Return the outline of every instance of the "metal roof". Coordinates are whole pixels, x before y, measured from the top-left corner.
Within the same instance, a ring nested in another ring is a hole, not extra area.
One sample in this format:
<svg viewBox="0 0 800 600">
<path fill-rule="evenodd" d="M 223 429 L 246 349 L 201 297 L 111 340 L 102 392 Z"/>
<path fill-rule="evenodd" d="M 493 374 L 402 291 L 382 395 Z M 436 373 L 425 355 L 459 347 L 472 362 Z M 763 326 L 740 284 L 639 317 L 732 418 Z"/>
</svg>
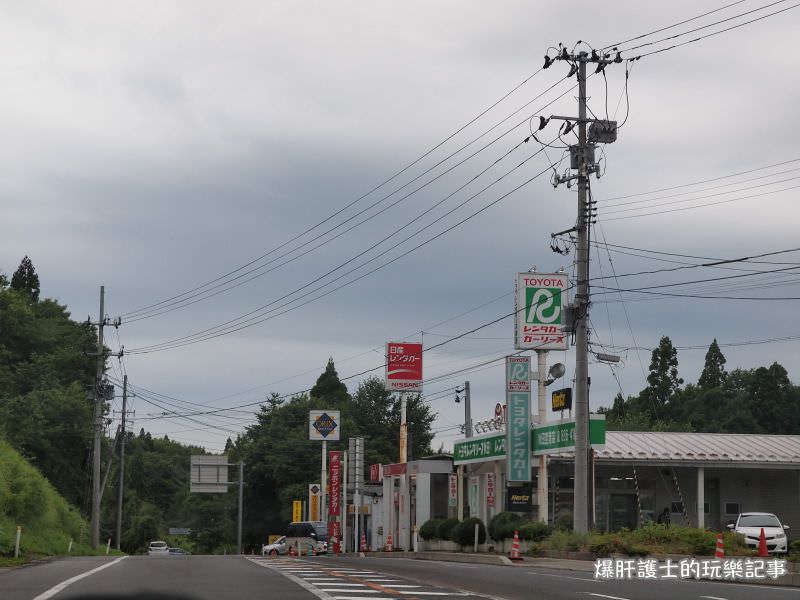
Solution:
<svg viewBox="0 0 800 600">
<path fill-rule="evenodd" d="M 637 462 L 653 464 L 676 464 L 691 465 L 783 467 L 800 468 L 800 435 L 782 435 L 700 433 L 607 431 L 605 448 L 597 449 L 596 454 L 599 462 Z"/>
</svg>

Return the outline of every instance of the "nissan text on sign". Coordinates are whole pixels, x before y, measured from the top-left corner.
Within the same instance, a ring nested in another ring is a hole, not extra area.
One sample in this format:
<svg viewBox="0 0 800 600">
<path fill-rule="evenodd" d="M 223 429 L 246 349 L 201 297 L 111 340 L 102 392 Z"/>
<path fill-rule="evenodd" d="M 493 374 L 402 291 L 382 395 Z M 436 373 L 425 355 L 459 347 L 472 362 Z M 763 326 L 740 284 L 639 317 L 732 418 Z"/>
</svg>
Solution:
<svg viewBox="0 0 800 600">
<path fill-rule="evenodd" d="M 422 392 L 422 359 L 423 349 L 421 343 L 389 342 L 386 347 L 386 365 L 385 388 L 393 391 Z"/>
</svg>

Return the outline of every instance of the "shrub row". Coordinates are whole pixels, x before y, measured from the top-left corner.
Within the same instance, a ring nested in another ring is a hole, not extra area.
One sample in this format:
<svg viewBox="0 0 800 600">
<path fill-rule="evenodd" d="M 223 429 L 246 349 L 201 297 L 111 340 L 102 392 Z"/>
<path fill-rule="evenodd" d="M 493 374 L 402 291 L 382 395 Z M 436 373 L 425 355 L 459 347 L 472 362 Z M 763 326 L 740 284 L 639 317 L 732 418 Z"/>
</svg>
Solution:
<svg viewBox="0 0 800 600">
<path fill-rule="evenodd" d="M 420 537 L 424 540 L 449 540 L 464 546 L 472 545 L 474 542 L 474 530 L 476 523 L 479 528 L 479 543 L 483 544 L 486 540 L 486 529 L 482 521 L 477 518 L 470 518 L 460 522 L 454 518 L 448 519 L 436 518 L 425 522 L 419 529 Z"/>
</svg>

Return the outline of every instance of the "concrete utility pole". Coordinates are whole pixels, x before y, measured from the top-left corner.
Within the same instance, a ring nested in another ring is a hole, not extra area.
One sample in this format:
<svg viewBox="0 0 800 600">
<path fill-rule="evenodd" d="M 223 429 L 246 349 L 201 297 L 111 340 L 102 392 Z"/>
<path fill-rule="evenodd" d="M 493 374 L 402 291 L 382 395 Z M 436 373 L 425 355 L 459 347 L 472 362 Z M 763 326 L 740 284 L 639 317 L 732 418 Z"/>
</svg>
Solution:
<svg viewBox="0 0 800 600">
<path fill-rule="evenodd" d="M 559 54 L 554 59 L 546 56 L 544 68 L 548 68 L 555 60 L 564 60 L 572 64 L 571 75 L 577 71 L 579 92 L 579 119 L 555 116 L 550 118 L 568 121 L 578 121 L 578 144 L 570 147 L 572 169 L 577 169 L 577 174 L 555 178 L 555 185 L 577 179 L 578 189 L 578 210 L 576 260 L 577 264 L 577 279 L 573 310 L 574 314 L 576 359 L 575 404 L 575 462 L 574 485 L 574 530 L 578 533 L 586 533 L 590 526 L 590 516 L 594 511 L 590 510 L 589 477 L 589 388 L 588 365 L 588 315 L 590 303 L 589 276 L 589 227 L 593 218 L 594 204 L 589 196 L 588 176 L 599 171 L 594 159 L 595 142 L 610 143 L 616 140 L 617 128 L 616 122 L 587 118 L 586 63 L 597 63 L 597 74 L 610 64 L 623 62 L 618 51 L 613 59 L 611 54 L 598 54 L 594 49 L 591 54 L 586 52 L 570 53 L 562 46 Z M 587 137 L 587 123 L 591 123 L 592 127 Z"/>
<path fill-rule="evenodd" d="M 98 323 L 98 349 L 95 386 L 93 420 L 94 431 L 92 477 L 91 535 L 91 548 L 96 548 L 99 544 L 101 461 L 102 407 L 104 399 L 103 380 L 105 361 L 103 334 L 103 328 L 105 323 L 104 302 L 104 286 L 100 286 L 100 305 Z"/>
<path fill-rule="evenodd" d="M 121 438 L 120 456 L 119 477 L 117 508 L 116 531 L 116 549 L 121 551 L 122 508 L 123 504 L 124 474 L 125 470 L 125 453 L 126 433 L 128 377 L 126 373 L 123 379 L 122 421 L 120 434 Z"/>
<path fill-rule="evenodd" d="M 589 530 L 588 507 L 588 457 L 589 441 L 588 437 L 589 417 L 588 374 L 588 340 L 587 321 L 589 305 L 589 289 L 588 285 L 589 265 L 589 225 L 586 213 L 587 183 L 588 177 L 586 155 L 587 138 L 586 131 L 586 54 L 582 52 L 579 56 L 578 80 L 579 84 L 578 180 L 578 239 L 576 252 L 577 266 L 577 291 L 575 299 L 576 347 L 576 426 L 574 490 L 574 528 L 577 533 L 585 533 Z"/>
</svg>

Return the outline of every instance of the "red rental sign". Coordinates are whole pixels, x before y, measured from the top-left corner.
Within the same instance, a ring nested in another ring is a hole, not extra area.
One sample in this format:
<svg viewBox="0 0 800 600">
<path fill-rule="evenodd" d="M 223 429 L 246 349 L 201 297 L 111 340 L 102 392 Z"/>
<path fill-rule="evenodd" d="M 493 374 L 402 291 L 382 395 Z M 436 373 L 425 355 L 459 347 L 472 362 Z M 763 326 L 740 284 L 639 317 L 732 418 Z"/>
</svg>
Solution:
<svg viewBox="0 0 800 600">
<path fill-rule="evenodd" d="M 328 512 L 329 516 L 337 516 L 341 515 L 341 487 L 342 465 L 342 451 L 329 451 L 329 494 L 328 499 L 329 503 Z"/>
<path fill-rule="evenodd" d="M 421 343 L 389 342 L 386 348 L 386 369 L 385 384 L 387 390 L 421 392 L 423 369 L 422 364 L 423 348 Z"/>
</svg>

